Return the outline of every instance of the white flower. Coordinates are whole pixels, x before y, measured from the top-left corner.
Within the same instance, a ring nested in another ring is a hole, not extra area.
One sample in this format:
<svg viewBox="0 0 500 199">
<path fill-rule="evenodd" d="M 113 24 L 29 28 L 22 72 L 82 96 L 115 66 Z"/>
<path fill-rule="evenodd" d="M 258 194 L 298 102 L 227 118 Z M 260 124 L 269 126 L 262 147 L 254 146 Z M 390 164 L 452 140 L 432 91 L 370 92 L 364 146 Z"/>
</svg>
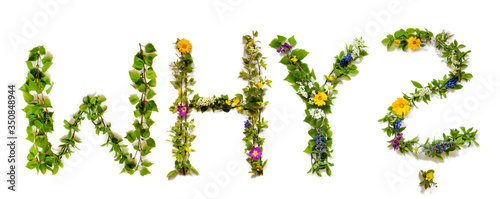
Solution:
<svg viewBox="0 0 500 199">
<path fill-rule="evenodd" d="M 309 112 L 312 118 L 316 119 L 320 119 L 324 117 L 325 117 L 325 112 L 324 114 L 323 110 L 315 108 L 314 109 L 310 109 Z"/>
<path fill-rule="evenodd" d="M 308 102 L 311 106 L 312 105 L 314 104 L 314 100 L 313 102 L 312 98 L 311 99 L 310 97 Z"/>
<path fill-rule="evenodd" d="M 201 98 L 200 98 L 196 101 L 196 105 L 199 106 L 206 106 L 213 105 L 216 99 L 213 97 L 209 97 L 205 98 L 203 97 Z"/>
<path fill-rule="evenodd" d="M 309 88 L 312 88 L 314 86 L 312 82 L 308 82 L 307 84 Z"/>
<path fill-rule="evenodd" d="M 305 87 L 302 85 L 300 85 L 298 91 L 297 89 L 297 93 L 305 98 L 309 97 L 308 96 L 307 92 L 305 91 Z"/>
<path fill-rule="evenodd" d="M 412 147 L 412 152 L 418 155 L 419 154 L 423 152 L 423 149 L 421 145 L 417 143 L 415 143 Z"/>
<path fill-rule="evenodd" d="M 325 84 L 324 88 L 325 92 L 330 93 L 332 90 L 333 92 L 333 87 L 331 83 L 329 82 L 326 84 Z"/>
<path fill-rule="evenodd" d="M 419 90 L 415 95 L 416 96 L 422 97 L 426 95 L 431 95 L 432 93 L 432 91 L 427 87 L 424 88 Z"/>
</svg>

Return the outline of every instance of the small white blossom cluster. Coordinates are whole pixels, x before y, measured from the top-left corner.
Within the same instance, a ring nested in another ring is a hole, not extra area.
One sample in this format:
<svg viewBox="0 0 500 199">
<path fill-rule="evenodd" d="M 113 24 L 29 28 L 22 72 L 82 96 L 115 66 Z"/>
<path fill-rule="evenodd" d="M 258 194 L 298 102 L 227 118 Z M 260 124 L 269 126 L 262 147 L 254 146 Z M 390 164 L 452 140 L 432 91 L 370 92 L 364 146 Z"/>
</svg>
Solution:
<svg viewBox="0 0 500 199">
<path fill-rule="evenodd" d="M 353 53 L 352 51 L 351 56 L 352 58 L 350 59 L 354 59 L 359 56 L 361 48 L 364 46 L 365 41 L 361 38 L 357 39 L 356 37 L 353 43 Z"/>
<path fill-rule="evenodd" d="M 455 75 L 457 74 L 460 68 L 459 67 L 460 63 L 458 59 L 457 61 L 457 57 L 454 50 L 451 55 L 451 59 L 452 63 L 451 68 L 453 71 L 451 72 Z"/>
<path fill-rule="evenodd" d="M 305 91 L 305 87 L 304 85 L 300 85 L 298 90 L 297 93 L 298 94 L 304 97 L 305 98 L 309 97 L 308 96 L 307 92 Z"/>
<path fill-rule="evenodd" d="M 324 114 L 323 110 L 315 108 L 314 109 L 310 109 L 309 112 L 313 119 L 320 119 L 324 117 L 325 117 L 325 112 Z"/>
<path fill-rule="evenodd" d="M 248 51 L 249 58 L 248 56 L 248 58 L 253 60 L 254 59 L 255 59 L 259 51 L 258 48 L 254 47 L 255 46 L 250 46 L 247 51 Z"/>
<path fill-rule="evenodd" d="M 201 98 L 196 101 L 196 105 L 199 106 L 206 106 L 213 105 L 215 103 L 216 99 L 213 97 L 206 97 L 208 98 L 203 97 Z"/>
<path fill-rule="evenodd" d="M 415 96 L 422 97 L 426 95 L 430 95 L 432 94 L 431 90 L 427 87 L 424 88 L 419 90 L 415 95 Z"/>
</svg>

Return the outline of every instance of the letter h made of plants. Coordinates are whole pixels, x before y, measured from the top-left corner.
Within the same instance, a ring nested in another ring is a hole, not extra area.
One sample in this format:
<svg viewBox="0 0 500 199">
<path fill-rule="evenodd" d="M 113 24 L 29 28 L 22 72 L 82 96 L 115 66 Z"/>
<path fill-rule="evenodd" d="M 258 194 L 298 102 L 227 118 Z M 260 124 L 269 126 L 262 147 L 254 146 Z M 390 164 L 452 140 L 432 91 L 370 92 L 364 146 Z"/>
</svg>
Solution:
<svg viewBox="0 0 500 199">
<path fill-rule="evenodd" d="M 243 62 L 244 66 L 238 77 L 248 82 L 247 86 L 243 88 L 243 94 L 236 94 L 234 98 L 230 98 L 226 95 L 207 97 L 201 97 L 197 94 L 190 99 L 189 98 L 194 92 L 191 88 L 196 82 L 192 77 L 193 69 L 193 59 L 191 56 L 192 45 L 187 39 L 177 39 L 176 44 L 179 51 L 178 60 L 171 64 L 174 80 L 170 82 L 177 91 L 178 97 L 170 108 L 173 114 L 178 114 L 177 121 L 170 131 L 171 141 L 174 148 L 172 151 L 174 157 L 176 157 L 175 165 L 175 169 L 168 173 L 167 177 L 171 179 L 177 175 L 198 174 L 198 172 L 189 161 L 190 153 L 195 152 L 191 144 L 196 137 L 193 133 L 194 127 L 194 119 L 189 120 L 189 113 L 194 110 L 204 112 L 208 110 L 229 112 L 234 109 L 241 114 L 245 114 L 248 118 L 244 123 L 243 140 L 246 144 L 245 153 L 247 157 L 247 161 L 251 166 L 249 173 L 256 175 L 263 175 L 263 169 L 267 162 L 262 160 L 262 156 L 264 139 L 260 135 L 267 126 L 267 121 L 261 115 L 268 102 L 263 100 L 266 90 L 266 84 L 269 88 L 271 81 L 261 75 L 266 68 L 265 59 L 260 52 L 260 48 L 256 39 L 259 33 L 255 31 L 250 35 L 243 36 L 244 42 L 245 40 Z"/>
</svg>

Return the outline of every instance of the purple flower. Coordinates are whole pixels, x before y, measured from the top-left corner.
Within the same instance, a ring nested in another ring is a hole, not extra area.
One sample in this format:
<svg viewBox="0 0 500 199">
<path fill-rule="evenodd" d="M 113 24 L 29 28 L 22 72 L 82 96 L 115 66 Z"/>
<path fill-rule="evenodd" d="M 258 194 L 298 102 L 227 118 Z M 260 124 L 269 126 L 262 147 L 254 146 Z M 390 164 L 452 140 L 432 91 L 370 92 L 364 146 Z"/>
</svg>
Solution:
<svg viewBox="0 0 500 199">
<path fill-rule="evenodd" d="M 398 143 L 399 141 L 395 139 L 394 138 L 391 142 L 392 146 L 394 149 L 395 150 L 399 149 L 399 144 Z"/>
<path fill-rule="evenodd" d="M 180 116 L 186 116 L 186 115 L 188 112 L 189 108 L 187 104 L 183 106 L 182 105 L 178 106 L 177 109 L 179 113 Z"/>
<path fill-rule="evenodd" d="M 397 139 L 400 140 L 402 138 L 403 134 L 404 133 L 400 133 L 398 134 L 397 135 Z"/>
<path fill-rule="evenodd" d="M 254 161 L 258 160 L 258 158 L 260 158 L 262 154 L 262 152 L 261 152 L 259 147 L 252 147 L 251 152 L 250 150 L 249 156 L 253 158 Z"/>
<path fill-rule="evenodd" d="M 285 42 L 286 43 L 284 43 L 278 48 L 277 52 L 280 53 L 285 53 L 293 47 L 289 44 Z"/>
</svg>

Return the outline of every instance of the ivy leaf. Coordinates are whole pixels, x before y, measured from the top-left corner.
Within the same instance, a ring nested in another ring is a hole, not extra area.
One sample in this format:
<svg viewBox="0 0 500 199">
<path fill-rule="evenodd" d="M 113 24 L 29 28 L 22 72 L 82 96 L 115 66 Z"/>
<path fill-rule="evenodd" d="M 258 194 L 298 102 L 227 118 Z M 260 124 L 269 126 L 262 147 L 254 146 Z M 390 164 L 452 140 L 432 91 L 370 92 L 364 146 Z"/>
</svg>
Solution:
<svg viewBox="0 0 500 199">
<path fill-rule="evenodd" d="M 419 88 L 423 88 L 423 86 L 418 82 L 411 80 L 411 81 L 415 87 Z"/>
<path fill-rule="evenodd" d="M 129 99 L 130 103 L 133 105 L 134 105 L 139 101 L 139 97 L 135 94 L 134 94 L 130 96 Z"/>
<path fill-rule="evenodd" d="M 147 168 L 142 168 L 140 172 L 140 175 L 143 176 L 147 175 L 151 173 Z"/>
<path fill-rule="evenodd" d="M 27 104 L 28 102 L 28 104 L 32 102 L 34 97 L 30 94 L 31 93 L 26 92 L 23 91 L 23 97 L 26 102 Z"/>
<path fill-rule="evenodd" d="M 154 46 L 150 43 L 148 43 L 145 47 L 146 54 L 147 53 L 151 53 L 156 52 L 156 50 Z"/>
</svg>

